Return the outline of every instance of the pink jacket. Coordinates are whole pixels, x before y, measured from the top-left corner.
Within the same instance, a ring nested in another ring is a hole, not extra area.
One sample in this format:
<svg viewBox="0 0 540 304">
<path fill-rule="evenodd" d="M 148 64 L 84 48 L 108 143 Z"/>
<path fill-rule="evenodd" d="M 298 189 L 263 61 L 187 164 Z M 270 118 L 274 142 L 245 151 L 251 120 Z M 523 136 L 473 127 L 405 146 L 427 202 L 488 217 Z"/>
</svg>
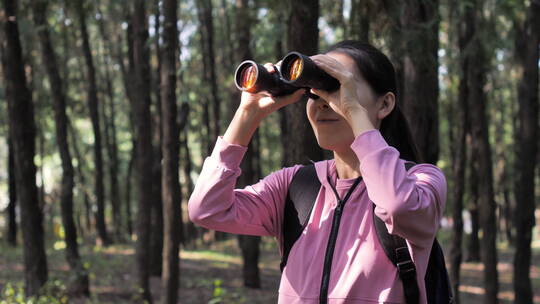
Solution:
<svg viewBox="0 0 540 304">
<path fill-rule="evenodd" d="M 386 256 L 378 240 L 374 227 L 372 202 L 376 205 L 375 214 L 385 222 L 389 232 L 406 238 L 411 256 L 416 266 L 421 303 L 426 303 L 424 278 L 432 242 L 436 234 L 445 205 L 446 195 L 446 180 L 440 169 L 430 164 L 417 164 L 407 172 L 398 151 L 387 144 L 377 129 L 361 133 L 350 146 L 361 162 L 360 169 L 363 179 L 353 192 L 344 208 L 330 272 L 329 303 L 404 303 L 403 288 L 395 267 Z M 284 204 L 290 182 L 300 166 L 284 168 L 267 176 L 255 184 L 242 189 L 235 189 L 236 180 L 241 173 L 239 166 L 247 147 L 229 144 L 220 137 L 210 157 L 206 158 L 200 175 L 189 201 L 189 217 L 195 224 L 211 229 L 233 233 L 276 237 L 282 246 L 282 225 Z M 314 163 L 321 186 L 307 226 L 291 250 L 287 265 L 282 274 L 279 291 L 279 303 L 318 303 L 324 257 L 336 202 L 336 198 L 327 180 L 328 174 L 342 199 L 355 179 L 337 179 L 334 159 Z"/>
</svg>

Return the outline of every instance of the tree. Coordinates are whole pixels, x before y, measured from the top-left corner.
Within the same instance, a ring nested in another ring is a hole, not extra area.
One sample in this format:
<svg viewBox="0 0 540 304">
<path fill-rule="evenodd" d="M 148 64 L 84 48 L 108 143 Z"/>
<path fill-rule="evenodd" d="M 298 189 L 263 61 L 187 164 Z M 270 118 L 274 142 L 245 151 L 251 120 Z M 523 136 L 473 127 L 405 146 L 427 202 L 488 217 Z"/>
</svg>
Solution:
<svg viewBox="0 0 540 304">
<path fill-rule="evenodd" d="M 148 30 L 145 6 L 145 0 L 138 0 L 134 2 L 133 29 L 134 89 L 135 90 L 133 107 L 135 127 L 136 149 L 136 172 L 138 196 L 137 232 L 136 255 L 139 285 L 144 300 L 152 302 L 152 298 L 149 284 L 150 266 L 149 262 L 150 254 L 150 239 L 151 235 L 150 231 L 152 198 L 152 139 L 150 107 L 151 102 L 149 81 L 150 69 L 149 63 Z"/>
<path fill-rule="evenodd" d="M 82 36 L 82 48 L 85 60 L 88 85 L 88 106 L 94 134 L 94 139 L 95 185 L 95 191 L 97 210 L 95 216 L 98 235 L 102 245 L 106 246 L 110 244 L 110 240 L 107 232 L 105 218 L 105 205 L 103 163 L 100 120 L 99 115 L 99 102 L 97 93 L 96 72 L 93 61 L 86 23 L 86 15 L 84 5 L 84 0 L 76 0 L 76 6 L 79 22 L 80 31 Z"/>
<path fill-rule="evenodd" d="M 65 233 L 66 251 L 66 258 L 75 278 L 70 287 L 70 291 L 77 294 L 89 295 L 89 290 L 88 275 L 82 264 L 78 249 L 77 238 L 77 232 L 73 216 L 73 198 L 74 172 L 68 142 L 68 118 L 66 114 L 66 99 L 64 91 L 63 84 L 57 64 L 57 58 L 50 39 L 46 17 L 47 2 L 43 0 L 33 2 L 33 7 L 34 21 L 38 30 L 38 34 L 41 46 L 43 61 L 47 71 L 54 103 L 54 108 L 56 127 L 56 138 L 59 149 L 62 165 L 61 208 L 61 213 L 62 221 Z"/>
<path fill-rule="evenodd" d="M 310 159 L 314 161 L 322 160 L 324 156 L 322 150 L 318 145 L 316 141 L 315 136 L 307 119 L 305 105 L 305 101 L 300 101 L 285 107 L 286 118 L 284 124 L 286 128 L 282 129 L 282 136 L 285 136 L 284 142 L 288 144 L 284 148 L 284 165 L 289 166 L 295 164 L 300 164 L 307 163 Z M 315 55 L 318 51 L 318 42 L 319 32 L 318 28 L 319 8 L 319 0 L 313 0 L 304 1 L 300 0 L 292 0 L 288 23 L 287 46 L 289 50 L 293 50 L 308 55 Z"/>
<path fill-rule="evenodd" d="M 104 44 L 104 48 L 106 52 L 103 56 L 105 61 L 104 66 L 106 90 L 108 98 L 108 104 L 105 100 L 103 110 L 105 133 L 105 141 L 109 162 L 110 196 L 110 200 L 112 208 L 114 236 L 116 240 L 122 239 L 122 219 L 121 214 L 122 200 L 120 196 L 119 181 L 119 163 L 116 121 L 116 100 L 113 91 L 113 79 L 111 73 L 113 49 L 109 34 L 106 29 L 105 18 L 100 8 L 100 2 L 96 2 L 98 14 L 101 16 L 98 21 L 99 32 Z"/>
<path fill-rule="evenodd" d="M 155 93 L 154 103 L 151 107 L 152 111 L 152 133 L 153 156 L 152 173 L 153 177 L 152 190 L 153 204 L 152 202 L 151 227 L 150 271 L 152 276 L 161 276 L 162 272 L 164 221 L 163 215 L 162 186 L 162 153 L 161 149 L 162 143 L 162 106 L 160 81 L 161 81 L 161 63 L 160 39 L 155 39 L 154 45 L 156 61 L 155 77 L 152 77 L 153 88 L 150 89 Z M 159 38 L 160 28 L 160 18 L 161 14 L 159 6 L 159 0 L 154 0 L 154 35 Z"/>
<path fill-rule="evenodd" d="M 452 175 L 455 182 L 452 193 L 453 211 L 452 217 L 454 221 L 452 229 L 453 235 L 451 244 L 450 257 L 451 264 L 450 275 L 454 296 L 458 304 L 460 301 L 459 297 L 460 275 L 460 268 L 462 261 L 463 217 L 462 219 L 463 205 L 463 198 L 465 191 L 466 166 L 467 160 L 466 144 L 468 120 L 467 102 L 469 93 L 468 86 L 468 73 L 462 73 L 459 84 L 459 90 L 456 104 L 449 113 L 449 117 L 456 118 L 452 121 L 449 121 L 449 125 L 455 130 L 449 132 L 452 137 L 450 140 L 451 146 L 451 151 Z M 458 43 L 459 49 L 463 51 L 466 43 L 470 38 L 471 29 L 457 26 L 461 21 L 458 14 L 458 20 L 454 20 L 456 15 L 459 13 L 456 3 L 451 2 L 450 11 L 450 28 L 455 30 L 458 34 Z M 462 71 L 468 71 L 470 63 L 470 58 L 463 53 L 459 61 Z"/>
<path fill-rule="evenodd" d="M 472 170 L 478 174 L 478 202 L 480 225 L 482 230 L 481 247 L 480 251 L 482 263 L 484 264 L 484 278 L 486 293 L 483 303 L 497 303 L 498 284 L 496 238 L 495 207 L 492 181 L 493 177 L 491 159 L 491 151 L 488 132 L 486 110 L 487 98 L 484 89 L 486 81 L 488 54 L 482 39 L 482 32 L 485 28 L 482 7 L 482 1 L 474 1 L 469 5 L 465 6 L 464 21 L 465 30 L 470 32 L 470 39 L 464 42 L 464 56 L 469 56 L 469 65 L 466 71 L 468 80 L 468 102 L 471 126 L 471 139 L 472 159 L 476 165 Z"/>
<path fill-rule="evenodd" d="M 540 1 L 534 0 L 529 3 L 525 25 L 516 24 L 517 31 L 516 38 L 516 55 L 521 73 L 518 90 L 519 112 L 518 129 L 516 133 L 516 164 L 515 195 L 520 207 L 515 209 L 516 226 L 516 250 L 514 258 L 514 275 L 513 279 L 516 298 L 516 303 L 533 303 L 532 283 L 530 277 L 532 232 L 535 224 L 535 173 L 538 144 L 539 74 L 538 64 L 540 57 L 539 51 L 540 43 Z"/>
<path fill-rule="evenodd" d="M 408 120 L 411 127 L 411 131 L 414 135 L 423 161 L 434 164 L 437 162 L 439 153 L 438 86 L 438 31 L 439 23 L 438 0 L 417 0 L 413 1 L 385 1 L 388 13 L 393 20 L 391 35 L 391 49 L 398 75 L 398 92 L 402 102 L 404 113 Z"/>
<path fill-rule="evenodd" d="M 36 167 L 34 162 L 36 129 L 34 115 L 34 108 L 31 93 L 27 86 L 17 19 L 17 2 L 12 0 L 3 0 L 4 10 L 2 26 L 3 30 L 0 36 L 3 50 L 1 59 L 6 87 L 6 97 L 8 105 L 9 135 L 13 142 L 17 196 L 21 212 L 21 227 L 24 241 L 23 245 L 25 281 L 25 292 L 27 296 L 37 295 L 40 289 L 48 279 L 48 270 L 44 244 L 43 216 L 38 201 L 38 190 L 36 184 Z"/>
<path fill-rule="evenodd" d="M 351 0 L 351 6 L 350 15 L 348 29 L 346 32 L 345 38 L 354 39 L 369 43 L 370 21 L 371 14 L 374 3 L 370 0 Z"/>
<path fill-rule="evenodd" d="M 238 242 L 242 253 L 243 269 L 243 276 L 244 286 L 254 288 L 260 288 L 260 273 L 258 265 L 260 250 L 260 241 L 262 239 L 258 236 L 238 235 Z M 251 35 L 251 29 L 253 22 L 253 18 L 249 11 L 249 0 L 238 0 L 235 7 L 236 17 L 236 34 L 237 40 L 236 51 L 239 62 L 252 58 L 250 45 Z M 248 149 L 242 161 L 241 166 L 242 175 L 239 177 L 236 187 L 242 188 L 257 181 L 260 176 L 260 168 L 258 152 L 256 148 L 257 138 L 260 136 L 257 130 L 249 144 Z M 233 97 L 232 103 L 237 108 L 240 102 L 240 95 L 236 89 L 235 94 L 230 95 Z"/>
<path fill-rule="evenodd" d="M 8 135 L 8 165 L 9 203 L 7 209 L 8 209 L 7 242 L 13 247 L 17 245 L 17 228 L 16 215 L 17 195 L 16 191 L 15 164 L 13 146 L 11 138 L 10 139 Z M 4 53 L 3 48 L 0 52 Z"/>
<path fill-rule="evenodd" d="M 160 57 L 162 61 L 161 74 L 161 99 L 162 131 L 161 152 L 163 156 L 163 164 L 161 168 L 164 234 L 163 243 L 163 256 L 162 279 L 164 294 L 162 303 L 177 303 L 179 283 L 179 251 L 180 237 L 183 233 L 181 218 L 181 194 L 179 180 L 179 135 L 180 131 L 177 119 L 176 90 L 176 80 L 178 51 L 179 47 L 177 25 L 177 14 L 178 4 L 176 0 L 164 0 L 163 5 L 164 22 L 163 27 L 163 44 Z"/>
</svg>

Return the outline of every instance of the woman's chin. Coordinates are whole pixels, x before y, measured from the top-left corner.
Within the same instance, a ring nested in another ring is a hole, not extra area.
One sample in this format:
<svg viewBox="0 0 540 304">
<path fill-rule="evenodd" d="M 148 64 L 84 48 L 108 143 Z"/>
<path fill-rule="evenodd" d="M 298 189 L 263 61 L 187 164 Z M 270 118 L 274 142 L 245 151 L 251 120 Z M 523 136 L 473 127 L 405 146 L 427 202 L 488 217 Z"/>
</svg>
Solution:
<svg viewBox="0 0 540 304">
<path fill-rule="evenodd" d="M 340 151 L 346 149 L 350 149 L 350 145 L 351 145 L 353 141 L 347 142 L 338 142 L 325 140 L 323 141 L 317 139 L 319 146 L 323 149 L 333 151 Z"/>
</svg>

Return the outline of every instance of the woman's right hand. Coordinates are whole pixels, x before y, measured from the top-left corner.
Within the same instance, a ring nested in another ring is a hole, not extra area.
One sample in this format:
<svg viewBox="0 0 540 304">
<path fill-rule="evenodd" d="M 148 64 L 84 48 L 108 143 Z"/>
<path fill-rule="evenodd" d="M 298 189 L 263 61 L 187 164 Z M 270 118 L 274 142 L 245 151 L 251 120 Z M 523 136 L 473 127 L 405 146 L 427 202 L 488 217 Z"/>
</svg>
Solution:
<svg viewBox="0 0 540 304">
<path fill-rule="evenodd" d="M 298 90 L 286 96 L 274 97 L 266 92 L 251 93 L 243 91 L 239 108 L 240 110 L 244 110 L 257 116 L 262 119 L 280 108 L 298 101 L 306 91 L 306 89 L 298 89 Z M 269 73 L 276 73 L 278 72 L 275 66 L 271 63 L 265 63 L 265 67 Z M 278 67 L 281 62 L 278 62 Z"/>
</svg>

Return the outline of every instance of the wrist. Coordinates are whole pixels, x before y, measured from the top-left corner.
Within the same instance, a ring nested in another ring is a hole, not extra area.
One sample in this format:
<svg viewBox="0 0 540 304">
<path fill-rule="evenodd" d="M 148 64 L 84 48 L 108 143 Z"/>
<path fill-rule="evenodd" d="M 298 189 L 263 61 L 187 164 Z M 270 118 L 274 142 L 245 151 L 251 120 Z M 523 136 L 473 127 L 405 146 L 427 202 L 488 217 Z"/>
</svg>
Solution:
<svg viewBox="0 0 540 304">
<path fill-rule="evenodd" d="M 364 132 L 371 130 L 376 129 L 374 125 L 369 118 L 368 111 L 363 108 L 359 108 L 348 112 L 347 119 L 352 129 L 354 136 L 356 137 Z"/>
<path fill-rule="evenodd" d="M 224 140 L 231 144 L 236 144 L 247 147 L 255 131 L 258 127 L 263 117 L 259 112 L 251 111 L 240 107 L 236 111 L 232 120 L 223 137 Z"/>
</svg>

